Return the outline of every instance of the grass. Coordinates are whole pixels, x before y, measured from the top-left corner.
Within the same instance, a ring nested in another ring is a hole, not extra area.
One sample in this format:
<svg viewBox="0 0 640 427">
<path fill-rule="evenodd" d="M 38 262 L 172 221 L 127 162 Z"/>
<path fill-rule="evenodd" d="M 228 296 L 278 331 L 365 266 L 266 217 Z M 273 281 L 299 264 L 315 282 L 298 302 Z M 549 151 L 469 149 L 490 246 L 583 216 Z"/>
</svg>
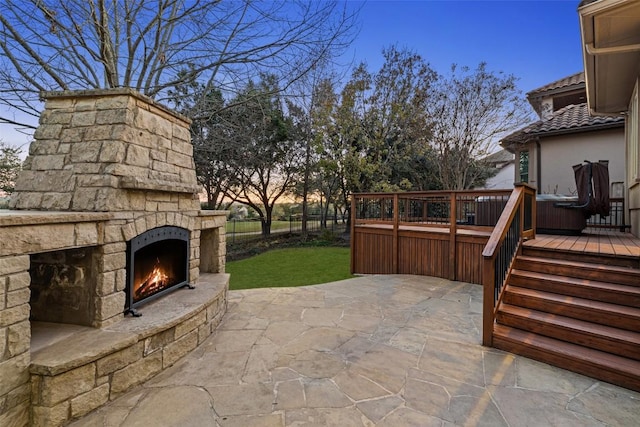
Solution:
<svg viewBox="0 0 640 427">
<path fill-rule="evenodd" d="M 276 249 L 248 258 L 237 261 L 227 262 L 225 271 L 230 274 L 230 290 L 242 289 L 272 287 L 285 287 L 300 286 L 325 283 L 354 277 L 350 274 L 350 264 L 349 248 L 339 247 L 298 247 L 296 248 Z"/>
</svg>

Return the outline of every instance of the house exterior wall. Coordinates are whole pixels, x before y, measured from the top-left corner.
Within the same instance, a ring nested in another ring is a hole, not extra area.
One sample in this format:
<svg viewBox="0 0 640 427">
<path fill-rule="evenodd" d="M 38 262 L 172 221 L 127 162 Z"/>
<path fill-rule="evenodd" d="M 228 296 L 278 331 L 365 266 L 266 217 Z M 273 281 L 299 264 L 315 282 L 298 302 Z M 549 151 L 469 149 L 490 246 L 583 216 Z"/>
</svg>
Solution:
<svg viewBox="0 0 640 427">
<path fill-rule="evenodd" d="M 610 182 L 625 182 L 624 165 L 624 129 L 620 127 L 615 129 L 543 138 L 540 142 L 541 175 L 539 179 L 539 193 L 548 194 L 555 194 L 572 195 L 576 194 L 576 186 L 572 165 L 581 164 L 585 160 L 593 161 L 604 160 L 609 160 L 609 168 Z"/>
<path fill-rule="evenodd" d="M 485 184 L 481 189 L 512 189 L 514 185 L 514 173 L 515 165 L 513 162 L 504 166 L 500 169 L 496 175 L 488 179 Z"/>
<path fill-rule="evenodd" d="M 633 93 L 631 97 L 626 123 L 626 162 L 627 180 L 628 222 L 631 226 L 631 232 L 636 236 L 640 237 L 640 134 L 639 130 L 640 126 L 640 105 L 639 96 L 640 79 L 637 79 Z"/>
<path fill-rule="evenodd" d="M 539 143 L 531 141 L 519 147 L 516 157 L 516 162 L 513 175 L 515 182 L 520 182 L 520 174 L 518 162 L 520 151 L 529 150 L 529 184 L 538 189 L 539 194 L 553 194 L 572 195 L 576 194 L 576 188 L 574 174 L 572 166 L 581 163 L 585 160 L 593 161 L 604 160 L 609 160 L 610 183 L 617 182 L 625 182 L 624 168 L 625 164 L 625 134 L 623 128 L 554 136 L 539 139 Z"/>
</svg>

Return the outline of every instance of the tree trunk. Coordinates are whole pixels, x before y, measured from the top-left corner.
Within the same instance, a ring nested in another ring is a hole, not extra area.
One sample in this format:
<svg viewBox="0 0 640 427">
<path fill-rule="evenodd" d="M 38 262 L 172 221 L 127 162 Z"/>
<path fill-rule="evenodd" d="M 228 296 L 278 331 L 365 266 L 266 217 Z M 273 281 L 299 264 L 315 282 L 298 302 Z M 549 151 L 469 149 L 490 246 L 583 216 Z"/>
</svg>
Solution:
<svg viewBox="0 0 640 427">
<path fill-rule="evenodd" d="M 308 140 L 305 149 L 305 168 L 303 182 L 303 195 L 302 208 L 301 229 L 303 240 L 306 240 L 307 234 L 308 208 L 308 195 L 309 187 L 310 169 L 311 147 Z"/>
<path fill-rule="evenodd" d="M 266 237 L 270 236 L 272 221 L 272 215 L 273 207 L 271 206 L 265 206 L 265 216 L 261 216 L 261 220 L 262 236 Z"/>
</svg>

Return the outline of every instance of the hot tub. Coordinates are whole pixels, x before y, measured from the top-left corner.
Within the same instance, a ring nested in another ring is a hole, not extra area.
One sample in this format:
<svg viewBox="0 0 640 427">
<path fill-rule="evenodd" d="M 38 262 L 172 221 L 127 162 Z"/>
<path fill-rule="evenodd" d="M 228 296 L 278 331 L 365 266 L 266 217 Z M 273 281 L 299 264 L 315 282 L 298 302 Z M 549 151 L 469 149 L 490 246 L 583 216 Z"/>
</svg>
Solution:
<svg viewBox="0 0 640 427">
<path fill-rule="evenodd" d="M 536 232 L 542 234 L 576 235 L 581 233 L 586 226 L 586 218 L 582 209 L 563 207 L 560 205 L 578 205 L 578 197 L 550 194 L 540 194 L 536 196 Z"/>
<path fill-rule="evenodd" d="M 578 208 L 570 208 L 557 206 L 558 204 L 563 205 L 578 205 L 578 197 L 549 194 L 540 194 L 536 196 L 536 232 L 542 234 L 548 234 L 573 235 L 580 234 L 586 226 L 586 218 L 582 209 Z M 498 200 L 490 198 L 478 197 L 475 219 L 475 225 L 488 226 L 495 226 L 506 204 L 506 200 Z"/>
</svg>

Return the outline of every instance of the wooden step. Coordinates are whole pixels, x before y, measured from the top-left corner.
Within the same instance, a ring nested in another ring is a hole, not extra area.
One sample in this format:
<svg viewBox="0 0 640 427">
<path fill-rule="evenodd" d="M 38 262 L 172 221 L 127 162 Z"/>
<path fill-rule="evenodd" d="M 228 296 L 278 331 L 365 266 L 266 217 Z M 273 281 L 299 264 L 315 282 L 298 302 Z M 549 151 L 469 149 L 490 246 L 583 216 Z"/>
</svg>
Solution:
<svg viewBox="0 0 640 427">
<path fill-rule="evenodd" d="M 509 285 L 505 289 L 503 301 L 508 304 L 582 320 L 632 331 L 640 331 L 640 308 L 636 308 L 553 293 Z"/>
<path fill-rule="evenodd" d="M 493 346 L 500 349 L 527 357 L 565 369 L 582 374 L 640 392 L 640 361 L 630 359 L 577 345 L 548 337 L 502 325 L 494 324 Z"/>
<path fill-rule="evenodd" d="M 640 308 L 640 287 L 629 286 L 592 280 L 560 276 L 551 274 L 513 269 L 510 276 L 509 283 L 515 286 L 544 291 L 559 294 L 633 307 Z"/>
<path fill-rule="evenodd" d="M 625 255 L 599 254 L 593 253 L 577 252 L 547 248 L 524 246 L 522 253 L 525 256 L 544 258 L 552 258 L 557 260 L 570 261 L 603 265 L 624 267 L 628 267 L 636 269 L 640 269 L 640 260 L 639 256 Z"/>
<path fill-rule="evenodd" d="M 640 269 L 635 269 L 627 267 L 612 266 L 583 262 L 527 256 L 522 255 L 516 259 L 515 268 L 522 270 L 533 271 L 564 276 L 621 284 L 631 286 L 640 286 Z"/>
<path fill-rule="evenodd" d="M 496 316 L 496 321 L 500 324 L 546 336 L 625 357 L 640 360 L 640 333 L 629 331 L 586 321 L 506 304 L 501 304 Z"/>
</svg>

